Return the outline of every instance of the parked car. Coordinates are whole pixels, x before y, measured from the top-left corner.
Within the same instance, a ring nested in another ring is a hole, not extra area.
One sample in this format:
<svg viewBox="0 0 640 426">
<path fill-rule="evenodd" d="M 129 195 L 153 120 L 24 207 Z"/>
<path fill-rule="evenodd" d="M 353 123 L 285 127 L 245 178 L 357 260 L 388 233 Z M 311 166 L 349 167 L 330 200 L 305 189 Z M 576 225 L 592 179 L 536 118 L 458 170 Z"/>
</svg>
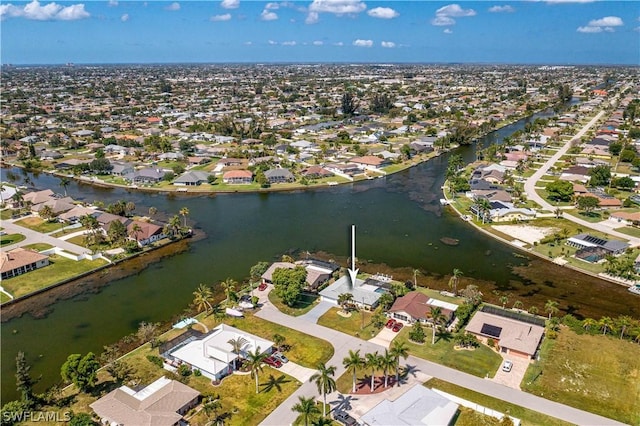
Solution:
<svg viewBox="0 0 640 426">
<path fill-rule="evenodd" d="M 403 327 L 403 323 L 399 322 L 396 322 L 392 329 L 395 332 L 399 332 Z"/>
<path fill-rule="evenodd" d="M 334 413 L 334 419 L 340 423 L 346 426 L 352 426 L 357 424 L 356 420 L 346 412 L 344 411 L 341 411 Z"/>
<path fill-rule="evenodd" d="M 393 328 L 393 327 L 396 323 L 397 322 L 393 319 L 389 319 L 386 323 L 386 328 Z"/>
<path fill-rule="evenodd" d="M 513 365 L 512 361 L 508 360 L 505 360 L 502 366 L 502 370 L 506 372 L 510 372 L 513 366 Z"/>
<path fill-rule="evenodd" d="M 258 286 L 258 290 L 261 291 L 262 291 L 266 290 L 267 286 L 267 284 L 266 283 L 262 283 Z"/>
<path fill-rule="evenodd" d="M 278 360 L 282 363 L 286 363 L 289 361 L 288 359 L 283 353 L 279 352 L 275 352 L 270 355 L 275 359 Z"/>
<path fill-rule="evenodd" d="M 270 356 L 266 358 L 265 358 L 264 362 L 270 366 L 275 368 L 279 368 L 282 366 L 282 362 L 277 359 L 274 358 Z"/>
</svg>

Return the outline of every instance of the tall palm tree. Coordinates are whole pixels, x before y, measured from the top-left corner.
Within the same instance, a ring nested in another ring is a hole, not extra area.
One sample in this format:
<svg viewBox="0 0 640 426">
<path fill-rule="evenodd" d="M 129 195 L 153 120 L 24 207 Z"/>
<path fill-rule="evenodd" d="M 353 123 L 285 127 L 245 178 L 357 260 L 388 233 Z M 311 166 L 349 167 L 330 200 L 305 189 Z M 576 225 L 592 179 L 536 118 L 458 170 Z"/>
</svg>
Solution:
<svg viewBox="0 0 640 426">
<path fill-rule="evenodd" d="M 458 295 L 457 294 L 457 286 L 460 278 L 463 274 L 463 272 L 459 269 L 455 268 L 454 267 L 452 276 L 449 282 L 449 287 L 453 289 L 454 294 Z"/>
<path fill-rule="evenodd" d="M 626 331 L 633 323 L 633 319 L 629 316 L 624 315 L 619 317 L 615 320 L 617 327 L 621 329 L 620 339 L 623 339 Z"/>
<path fill-rule="evenodd" d="M 336 368 L 335 366 L 331 366 L 327 367 L 324 363 L 320 363 L 317 368 L 318 370 L 315 374 L 310 377 L 310 382 L 315 382 L 318 388 L 318 392 L 322 394 L 323 398 L 323 417 L 326 417 L 326 395 L 336 390 L 336 383 L 332 376 L 334 376 Z"/>
<path fill-rule="evenodd" d="M 317 417 L 319 418 L 314 419 L 311 424 L 313 426 L 330 426 L 334 423 L 333 422 L 330 418 L 321 417 Z"/>
<path fill-rule="evenodd" d="M 188 208 L 186 207 L 184 207 L 179 210 L 179 214 L 183 217 L 183 222 L 185 229 L 187 225 L 186 222 L 186 218 L 189 214 L 190 213 Z"/>
<path fill-rule="evenodd" d="M 589 330 L 593 327 L 598 325 L 598 321 L 592 318 L 586 318 L 583 322 L 582 324 L 584 329 Z"/>
<path fill-rule="evenodd" d="M 394 355 L 390 353 L 386 348 L 383 353 L 380 357 L 380 365 L 383 369 L 384 375 L 384 387 L 386 388 L 388 385 L 388 371 L 395 366 L 396 362 Z"/>
<path fill-rule="evenodd" d="M 228 340 L 227 344 L 228 342 L 232 347 L 232 352 L 236 354 L 239 357 L 243 347 L 250 342 L 245 338 L 241 336 L 240 336 L 236 338 Z M 237 357 L 234 361 L 234 369 L 237 369 Z"/>
<path fill-rule="evenodd" d="M 549 321 L 551 318 L 551 316 L 559 311 L 558 307 L 558 302 L 552 300 L 548 300 L 545 305 L 545 310 L 549 315 Z"/>
<path fill-rule="evenodd" d="M 213 421 L 216 425 L 219 423 L 218 412 L 222 407 L 222 402 L 218 399 L 214 399 L 210 396 L 203 399 L 203 409 L 208 419 L 212 412 L 213 414 Z"/>
<path fill-rule="evenodd" d="M 433 325 L 432 341 L 432 345 L 435 344 L 435 337 L 437 330 L 443 322 L 445 318 L 440 307 L 432 307 L 430 310 L 430 314 Z"/>
<path fill-rule="evenodd" d="M 315 402 L 314 398 L 306 398 L 303 396 L 299 396 L 299 402 L 292 407 L 292 411 L 293 411 L 303 416 L 304 424 L 306 426 L 308 426 L 310 417 L 320 414 L 320 411 Z"/>
<path fill-rule="evenodd" d="M 603 331 L 603 335 L 604 335 L 610 330 L 612 325 L 612 321 L 610 317 L 605 316 L 600 319 L 598 323 L 601 328 Z"/>
<path fill-rule="evenodd" d="M 151 208 L 150 206 L 148 212 L 151 217 L 155 215 L 156 213 L 157 215 L 157 208 L 152 206 Z"/>
<path fill-rule="evenodd" d="M 235 293 L 237 282 L 231 278 L 228 278 L 222 282 L 221 285 L 225 293 L 226 299 L 226 304 L 229 305 L 231 300 L 231 295 Z"/>
<path fill-rule="evenodd" d="M 349 350 L 348 356 L 343 359 L 343 365 L 347 370 L 352 372 L 353 376 L 352 393 L 356 393 L 357 370 L 364 366 L 364 360 L 360 356 L 360 350 L 352 351 L 354 350 Z"/>
<path fill-rule="evenodd" d="M 538 307 L 536 306 L 531 306 L 528 311 L 529 313 L 533 315 L 537 315 L 539 311 Z"/>
<path fill-rule="evenodd" d="M 417 287 L 417 276 L 421 274 L 420 270 L 419 269 L 415 269 L 413 270 L 414 280 L 414 287 L 418 288 Z"/>
<path fill-rule="evenodd" d="M 211 310 L 214 311 L 211 302 L 213 294 L 210 288 L 204 284 L 201 283 L 198 287 L 193 293 L 194 297 L 194 301 L 193 302 L 199 312 Z"/>
<path fill-rule="evenodd" d="M 513 304 L 513 309 L 521 309 L 523 306 L 523 302 L 516 300 Z"/>
<path fill-rule="evenodd" d="M 374 353 L 367 353 L 365 356 L 365 366 L 371 369 L 371 380 L 370 389 L 372 393 L 374 389 L 374 385 L 375 373 L 380 365 L 380 357 L 377 351 Z"/>
<path fill-rule="evenodd" d="M 400 386 L 399 376 L 400 362 L 400 357 L 406 359 L 408 356 L 408 348 L 406 342 L 394 340 L 391 347 L 390 352 L 395 359 L 396 379 L 397 386 Z"/>
<path fill-rule="evenodd" d="M 259 393 L 259 373 L 262 372 L 262 364 L 268 354 L 262 352 L 259 346 L 252 352 L 248 350 L 246 359 L 251 372 L 251 377 L 255 378 L 256 386 L 256 394 Z"/>
<path fill-rule="evenodd" d="M 60 181 L 59 183 L 62 188 L 63 186 L 65 198 L 67 195 L 67 188 L 71 182 L 69 178 L 62 176 L 64 177 L 60 177 Z"/>
<path fill-rule="evenodd" d="M 135 223 L 131 226 L 129 236 L 137 241 L 139 233 L 142 232 L 142 229 L 139 224 Z"/>
</svg>

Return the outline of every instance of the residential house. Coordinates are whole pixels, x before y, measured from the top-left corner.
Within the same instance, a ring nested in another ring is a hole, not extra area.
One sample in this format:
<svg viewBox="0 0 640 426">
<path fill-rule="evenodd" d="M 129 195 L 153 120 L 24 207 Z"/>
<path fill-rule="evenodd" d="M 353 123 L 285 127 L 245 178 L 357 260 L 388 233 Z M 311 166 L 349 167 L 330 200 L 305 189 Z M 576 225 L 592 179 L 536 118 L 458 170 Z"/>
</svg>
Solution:
<svg viewBox="0 0 640 426">
<path fill-rule="evenodd" d="M 292 172 L 285 168 L 278 168 L 274 169 L 271 169 L 264 172 L 265 177 L 271 184 L 278 183 L 282 183 L 291 182 L 295 181 L 295 177 Z"/>
<path fill-rule="evenodd" d="M 365 280 L 356 278 L 355 284 L 352 284 L 351 279 L 348 275 L 344 275 L 319 293 L 322 301 L 326 301 L 338 306 L 338 299 L 341 294 L 349 293 L 353 295 L 353 303 L 362 308 L 370 310 L 374 309 L 378 304 L 379 299 L 384 291 L 378 287 L 370 284 L 365 284 Z"/>
<path fill-rule="evenodd" d="M 506 222 L 530 220 L 535 219 L 536 213 L 534 210 L 526 208 L 517 208 L 511 202 L 495 201 L 490 201 L 491 208 L 489 214 L 490 220 L 494 222 Z"/>
<path fill-rule="evenodd" d="M 127 234 L 133 239 L 138 242 L 139 247 L 143 247 L 153 243 L 167 237 L 161 226 L 147 222 L 133 220 L 127 224 Z"/>
<path fill-rule="evenodd" d="M 351 159 L 351 162 L 355 164 L 363 170 L 372 170 L 376 171 L 390 164 L 389 160 L 386 160 L 379 157 L 370 155 L 370 156 L 355 157 Z"/>
<path fill-rule="evenodd" d="M 509 316 L 502 310 L 485 306 L 472 317 L 465 329 L 468 332 L 474 335 L 485 342 L 489 339 L 493 339 L 499 351 L 509 355 L 531 359 L 535 359 L 535 355 L 542 340 L 545 331 L 543 319 L 523 315 L 520 319 Z"/>
<path fill-rule="evenodd" d="M 90 406 L 101 420 L 101 424 L 120 425 L 153 426 L 170 426 L 186 424 L 183 416 L 198 404 L 200 393 L 188 386 L 177 381 L 161 377 L 156 381 L 137 391 L 126 386 L 122 386 L 110 392 L 90 405 Z"/>
<path fill-rule="evenodd" d="M 88 215 L 96 216 L 103 213 L 95 209 L 77 205 L 70 210 L 63 213 L 58 216 L 58 219 L 70 223 L 74 223 L 78 221 L 82 217 Z"/>
<path fill-rule="evenodd" d="M 133 174 L 135 170 L 133 166 L 129 163 L 111 162 L 112 169 L 110 171 L 111 174 L 117 176 L 123 176 L 131 174 Z"/>
<path fill-rule="evenodd" d="M 47 201 L 40 203 L 31 205 L 31 211 L 39 214 L 42 209 L 46 206 L 50 207 L 54 217 L 62 213 L 69 211 L 75 207 L 75 204 L 73 204 L 73 199 L 69 197 L 64 198 L 53 198 Z"/>
<path fill-rule="evenodd" d="M 575 254 L 576 258 L 592 263 L 598 262 L 607 256 L 610 255 L 616 256 L 624 253 L 629 246 L 626 242 L 604 239 L 586 233 L 582 233 L 572 237 L 568 238 L 566 244 L 570 246 L 578 249 Z"/>
<path fill-rule="evenodd" d="M 248 184 L 252 183 L 253 177 L 253 172 L 246 170 L 231 170 L 224 173 L 223 178 L 223 182 L 227 184 Z"/>
<path fill-rule="evenodd" d="M 4 251 L 0 253 L 0 266 L 1 278 L 2 280 L 17 276 L 49 265 L 49 257 L 32 250 L 21 248 L 17 248 L 9 251 Z"/>
<path fill-rule="evenodd" d="M 448 324 L 453 318 L 458 306 L 454 304 L 431 298 L 420 292 L 416 291 L 412 291 L 401 297 L 397 298 L 392 306 L 389 310 L 391 317 L 406 324 L 412 324 L 416 322 L 426 323 L 432 322 L 431 315 L 431 309 L 439 307 Z"/>
<path fill-rule="evenodd" d="M 326 169 L 320 166 L 314 165 L 302 170 L 300 174 L 305 177 L 312 179 L 318 179 L 333 176 L 333 173 Z"/>
<path fill-rule="evenodd" d="M 207 172 L 201 171 L 190 171 L 183 174 L 177 178 L 173 181 L 173 185 L 182 186 L 197 186 L 208 182 L 209 177 L 211 174 Z"/>
<path fill-rule="evenodd" d="M 54 192 L 50 189 L 39 191 L 34 191 L 27 193 L 23 195 L 23 202 L 32 204 L 30 205 L 35 205 L 43 203 L 50 200 L 55 199 Z"/>
<path fill-rule="evenodd" d="M 163 179 L 166 174 L 164 170 L 157 168 L 150 167 L 138 170 L 124 176 L 128 180 L 135 184 L 155 184 L 159 182 Z"/>
</svg>

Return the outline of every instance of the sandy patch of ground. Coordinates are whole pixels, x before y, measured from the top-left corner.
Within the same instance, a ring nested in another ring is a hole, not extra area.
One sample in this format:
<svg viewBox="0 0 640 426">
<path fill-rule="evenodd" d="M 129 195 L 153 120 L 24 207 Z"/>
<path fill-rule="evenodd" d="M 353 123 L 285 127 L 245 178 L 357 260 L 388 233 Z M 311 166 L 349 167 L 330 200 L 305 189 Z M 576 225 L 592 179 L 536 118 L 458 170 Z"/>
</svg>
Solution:
<svg viewBox="0 0 640 426">
<path fill-rule="evenodd" d="M 493 228 L 498 231 L 513 237 L 514 238 L 531 244 L 542 239 L 547 236 L 552 234 L 557 230 L 554 228 L 549 228 L 537 227 L 526 225 L 494 225 Z"/>
</svg>

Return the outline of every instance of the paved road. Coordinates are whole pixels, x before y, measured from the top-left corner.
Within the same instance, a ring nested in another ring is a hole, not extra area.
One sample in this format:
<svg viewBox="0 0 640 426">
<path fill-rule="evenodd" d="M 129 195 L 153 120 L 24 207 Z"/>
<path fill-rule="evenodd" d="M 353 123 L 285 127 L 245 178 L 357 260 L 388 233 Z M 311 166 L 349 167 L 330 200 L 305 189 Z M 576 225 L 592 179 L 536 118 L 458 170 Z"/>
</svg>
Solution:
<svg viewBox="0 0 640 426">
<path fill-rule="evenodd" d="M 7 234 L 12 234 L 16 233 L 25 235 L 26 239 L 18 243 L 8 245 L 3 247 L 3 250 L 7 250 L 35 243 L 45 243 L 76 254 L 91 253 L 89 249 L 51 236 L 34 231 L 16 224 L 8 220 L 2 220 L 2 226 Z"/>
<path fill-rule="evenodd" d="M 435 377 L 496 398 L 575 424 L 600 426 L 609 425 L 622 425 L 619 422 L 561 404 L 499 384 L 487 379 L 480 378 L 422 359 L 411 356 L 407 359 L 406 364 L 429 376 Z M 319 325 L 312 322 L 303 316 L 299 317 L 293 317 L 283 314 L 269 303 L 265 303 L 262 308 L 256 315 L 261 318 L 280 324 L 285 324 L 290 328 L 312 335 L 330 342 L 334 348 L 334 355 L 326 364 L 336 366 L 336 379 L 344 373 L 345 369 L 342 365 L 343 358 L 347 356 L 349 350 L 359 350 L 362 355 L 369 352 L 384 351 L 383 347 Z M 298 401 L 298 396 L 318 397 L 316 385 L 306 381 L 303 385 L 271 413 L 261 424 L 267 426 L 279 426 L 293 423 L 297 415 L 291 409 Z M 262 294 L 261 299 L 267 296 Z"/>
<path fill-rule="evenodd" d="M 536 184 L 561 157 L 566 154 L 571 147 L 572 142 L 578 140 L 604 115 L 605 111 L 601 111 L 593 118 L 572 138 L 560 149 L 552 156 L 530 177 L 525 182 L 524 189 L 528 199 L 534 201 L 540 205 L 542 209 L 553 211 L 557 208 L 542 198 L 535 190 Z M 640 238 L 630 236 L 614 230 L 604 224 L 588 222 L 577 217 L 565 213 L 563 217 L 568 220 L 580 225 L 585 228 L 594 229 L 601 232 L 624 240 L 628 240 L 632 246 L 640 246 Z"/>
</svg>

